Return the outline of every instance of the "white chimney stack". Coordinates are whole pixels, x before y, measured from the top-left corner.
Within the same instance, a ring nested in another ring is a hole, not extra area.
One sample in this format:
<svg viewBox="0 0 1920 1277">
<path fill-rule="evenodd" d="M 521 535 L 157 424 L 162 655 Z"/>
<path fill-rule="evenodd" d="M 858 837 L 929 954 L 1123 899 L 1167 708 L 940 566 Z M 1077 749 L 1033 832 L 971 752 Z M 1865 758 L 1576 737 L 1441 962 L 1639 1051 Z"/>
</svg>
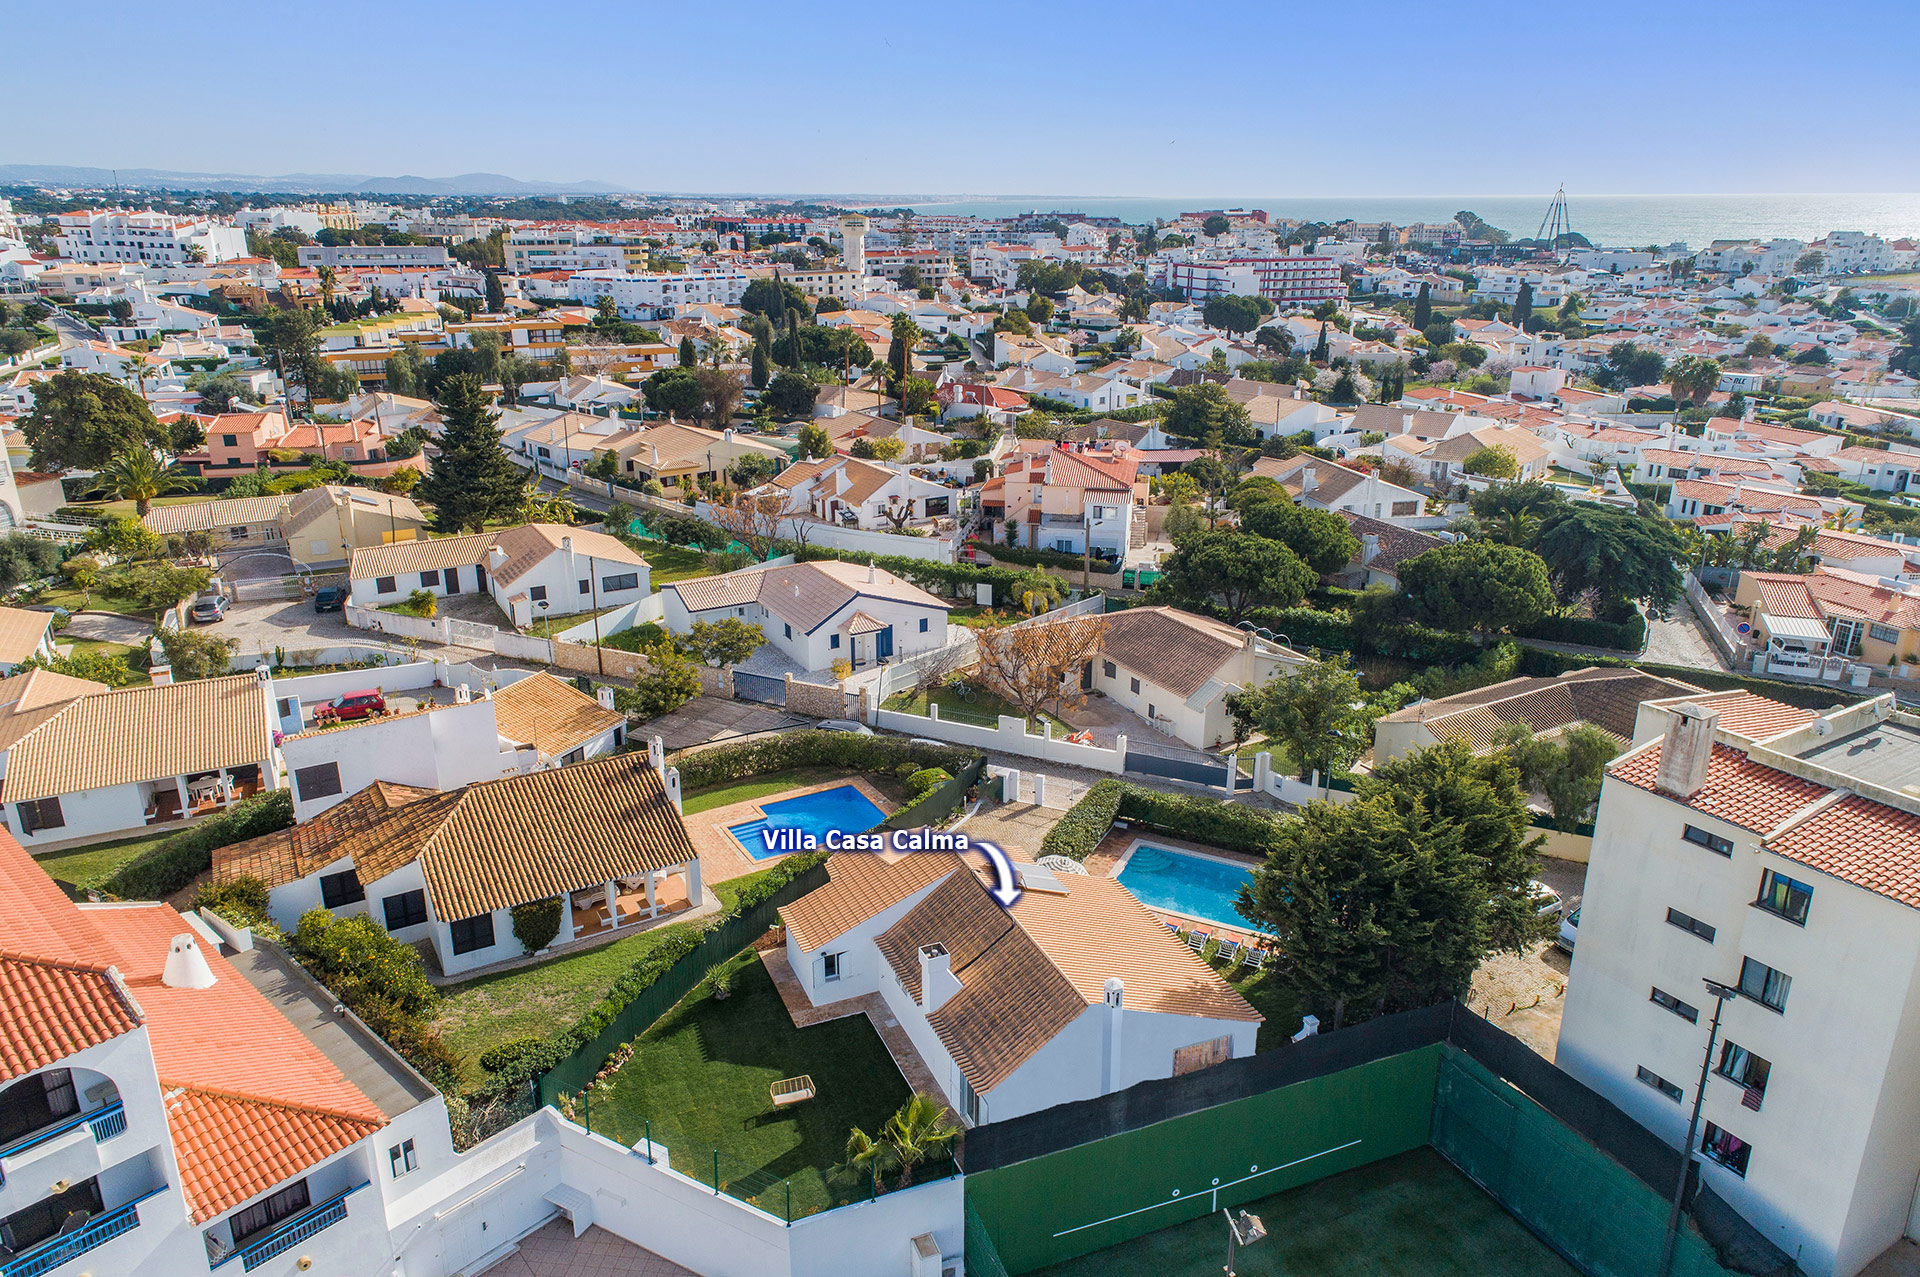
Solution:
<svg viewBox="0 0 1920 1277">
<path fill-rule="evenodd" d="M 488 558 L 490 570 L 497 571 L 507 560 L 509 556 L 502 547 L 495 545 L 488 549 Z"/>
<path fill-rule="evenodd" d="M 952 972 L 950 955 L 943 944 L 933 943 L 920 947 L 919 954 L 921 976 L 920 1007 L 923 1013 L 931 1014 L 962 987 Z"/>
<path fill-rule="evenodd" d="M 1379 535 L 1369 533 L 1362 536 L 1361 562 L 1363 566 L 1372 562 L 1379 554 Z"/>
<path fill-rule="evenodd" d="M 1658 790 L 1680 798 L 1689 798 L 1698 793 L 1705 784 L 1720 711 L 1688 703 L 1670 709 L 1671 722 L 1663 741 L 1655 782 Z"/>
<path fill-rule="evenodd" d="M 216 978 L 192 934 L 183 932 L 172 939 L 161 979 L 167 987 L 187 989 L 204 989 L 216 984 Z"/>
<path fill-rule="evenodd" d="M 614 693 L 611 687 L 601 686 L 596 691 L 597 700 L 603 709 L 614 710 Z"/>
<path fill-rule="evenodd" d="M 664 775 L 665 766 L 664 761 L 664 747 L 663 738 L 657 734 L 650 737 L 648 744 L 648 755 L 649 765 L 659 774 Z"/>
<path fill-rule="evenodd" d="M 668 767 L 665 772 L 664 780 L 666 792 L 675 809 L 677 814 L 683 814 L 683 808 L 680 773 L 676 767 Z"/>
<path fill-rule="evenodd" d="M 877 583 L 876 569 L 874 563 L 870 557 L 869 566 L 869 570 L 867 579 L 869 584 Z"/>
<path fill-rule="evenodd" d="M 455 704 L 467 704 L 472 702 L 472 694 L 470 685 L 461 682 L 455 690 Z"/>
<path fill-rule="evenodd" d="M 158 664 L 149 667 L 150 682 L 155 686 L 166 685 L 172 682 L 170 664 Z"/>
<path fill-rule="evenodd" d="M 1315 466 L 1305 466 L 1301 472 L 1301 491 L 1303 496 L 1315 490 L 1317 482 Z"/>
<path fill-rule="evenodd" d="M 1106 1010 L 1104 1030 L 1105 1048 L 1102 1065 L 1102 1095 L 1122 1089 L 1123 1028 L 1124 982 L 1119 976 L 1109 976 L 1103 984 L 1103 999 Z"/>
</svg>

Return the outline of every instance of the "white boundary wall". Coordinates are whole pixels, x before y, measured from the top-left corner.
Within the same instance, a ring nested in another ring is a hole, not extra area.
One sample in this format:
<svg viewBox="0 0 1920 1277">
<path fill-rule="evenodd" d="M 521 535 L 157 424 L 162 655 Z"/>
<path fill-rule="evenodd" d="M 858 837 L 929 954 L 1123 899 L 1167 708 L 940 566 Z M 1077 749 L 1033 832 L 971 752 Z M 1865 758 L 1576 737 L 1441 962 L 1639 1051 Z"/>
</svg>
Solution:
<svg viewBox="0 0 1920 1277">
<path fill-rule="evenodd" d="M 390 1203 L 388 1221 L 396 1257 L 388 1271 L 400 1277 L 448 1277 L 480 1256 L 475 1238 L 497 1238 L 502 1247 L 558 1214 L 555 1201 L 572 1203 L 575 1233 L 596 1225 L 706 1277 L 899 1277 L 908 1273 L 911 1238 L 931 1233 L 944 1256 L 959 1258 L 964 1242 L 963 1180 L 956 1176 L 796 1220 L 790 1224 L 669 1168 L 666 1148 L 654 1145 L 655 1160 L 563 1120 L 547 1107 L 459 1156 L 447 1170 Z"/>
<path fill-rule="evenodd" d="M 999 715 L 997 728 L 942 719 L 935 715 L 923 716 L 877 708 L 878 702 L 870 699 L 870 725 L 907 734 L 1117 774 L 1125 770 L 1126 734 L 1117 735 L 1115 748 L 1073 744 L 1051 736 L 1051 724 L 1043 723 L 1046 735 L 1029 735 L 1021 718 Z"/>
</svg>

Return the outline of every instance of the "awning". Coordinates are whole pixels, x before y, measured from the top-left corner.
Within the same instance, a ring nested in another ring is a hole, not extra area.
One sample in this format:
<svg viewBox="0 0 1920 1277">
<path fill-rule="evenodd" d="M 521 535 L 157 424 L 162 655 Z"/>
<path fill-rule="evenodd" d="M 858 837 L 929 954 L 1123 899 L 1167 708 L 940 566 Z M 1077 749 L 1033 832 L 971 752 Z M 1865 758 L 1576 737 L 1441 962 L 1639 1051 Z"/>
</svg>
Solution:
<svg viewBox="0 0 1920 1277">
<path fill-rule="evenodd" d="M 1762 613 L 1756 618 L 1769 637 L 1771 643 L 1789 642 L 1814 647 L 1825 648 L 1831 641 L 1831 635 L 1823 623 L 1817 619 L 1773 615 Z"/>
<path fill-rule="evenodd" d="M 856 612 L 849 619 L 845 627 L 847 633 L 854 636 L 883 631 L 890 628 L 890 624 L 877 620 L 863 612 Z"/>
</svg>

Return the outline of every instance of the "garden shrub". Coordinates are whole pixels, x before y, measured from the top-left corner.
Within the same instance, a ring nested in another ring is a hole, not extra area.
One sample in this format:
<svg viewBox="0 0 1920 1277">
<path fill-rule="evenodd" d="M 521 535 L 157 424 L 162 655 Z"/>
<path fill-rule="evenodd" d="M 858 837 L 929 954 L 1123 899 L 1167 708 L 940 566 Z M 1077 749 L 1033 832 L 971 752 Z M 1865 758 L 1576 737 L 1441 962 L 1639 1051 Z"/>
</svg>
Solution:
<svg viewBox="0 0 1920 1277">
<path fill-rule="evenodd" d="M 458 1061 L 429 1020 L 442 995 L 429 981 L 420 954 L 411 946 L 394 939 L 369 916 L 338 918 L 322 907 L 303 914 L 288 946 L 303 966 L 420 1073 L 442 1089 L 453 1085 Z"/>
<path fill-rule="evenodd" d="M 193 901 L 193 909 L 207 909 L 238 927 L 278 933 L 269 914 L 269 891 L 264 882 L 255 877 L 244 876 L 222 884 L 202 884 Z"/>
<path fill-rule="evenodd" d="M 515 905 L 511 911 L 513 934 L 530 954 L 548 947 L 559 931 L 561 922 L 560 902 L 558 898 L 548 898 Z"/>
<path fill-rule="evenodd" d="M 481 1067 L 490 1073 L 500 1072 L 511 1068 L 523 1059 L 539 1055 L 549 1049 L 549 1043 L 546 1038 L 537 1036 L 526 1036 L 488 1049 L 479 1056 L 478 1061 Z"/>
<path fill-rule="evenodd" d="M 977 757 L 977 752 L 959 746 L 923 745 L 899 738 L 804 729 L 677 755 L 672 761 L 679 770 L 686 793 L 755 776 L 808 766 L 832 767 L 871 775 L 892 773 L 903 764 L 911 764 L 914 771 L 938 765 L 955 774 Z"/>
<path fill-rule="evenodd" d="M 906 806 L 911 807 L 919 802 L 940 785 L 952 777 L 947 771 L 937 766 L 916 771 L 909 775 L 906 780 Z"/>
<path fill-rule="evenodd" d="M 1042 855 L 1063 855 L 1080 862 L 1095 849 L 1108 832 L 1119 811 L 1126 785 L 1116 779 L 1104 779 L 1091 786 L 1086 794 L 1057 821 L 1044 837 L 1040 848 Z"/>
<path fill-rule="evenodd" d="M 217 815 L 211 816 L 130 861 L 103 882 L 103 891 L 124 899 L 159 899 L 184 889 L 198 876 L 212 868 L 212 850 L 287 828 L 293 824 L 293 805 L 291 791 L 281 790 L 256 795 Z"/>
</svg>

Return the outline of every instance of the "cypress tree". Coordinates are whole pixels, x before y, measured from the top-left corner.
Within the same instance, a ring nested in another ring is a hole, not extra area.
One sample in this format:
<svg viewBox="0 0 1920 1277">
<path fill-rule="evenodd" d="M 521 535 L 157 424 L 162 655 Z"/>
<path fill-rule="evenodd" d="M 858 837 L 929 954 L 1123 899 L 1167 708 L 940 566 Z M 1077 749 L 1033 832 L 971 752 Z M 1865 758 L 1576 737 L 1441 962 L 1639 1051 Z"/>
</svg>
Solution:
<svg viewBox="0 0 1920 1277">
<path fill-rule="evenodd" d="M 504 290 L 496 272 L 489 270 L 485 274 L 485 294 L 487 310 L 491 313 L 499 313 L 505 310 L 506 302 Z"/>
<path fill-rule="evenodd" d="M 690 335 L 681 339 L 678 350 L 678 366 L 685 368 L 691 368 L 697 366 L 697 353 Z"/>
<path fill-rule="evenodd" d="M 1513 309 L 1513 322 L 1516 327 L 1522 326 L 1531 315 L 1533 307 L 1533 295 L 1530 283 L 1522 282 Z"/>
<path fill-rule="evenodd" d="M 1323 320 L 1318 337 L 1311 356 L 1314 362 L 1323 362 L 1327 360 L 1329 354 L 1328 323 Z"/>
<path fill-rule="evenodd" d="M 429 476 L 417 486 L 415 496 L 433 507 L 434 529 L 444 532 L 481 531 L 489 520 L 511 516 L 520 506 L 524 475 L 500 446 L 499 417 L 476 374 L 460 374 L 444 379 L 435 402 L 444 423 L 439 455 L 431 461 Z"/>
<path fill-rule="evenodd" d="M 758 390 L 765 389 L 770 379 L 769 353 L 767 347 L 756 341 L 751 353 L 750 368 L 751 384 Z"/>
<path fill-rule="evenodd" d="M 1420 286 L 1414 305 L 1412 326 L 1417 330 L 1423 331 L 1431 321 L 1430 284 L 1423 282 Z"/>
</svg>

